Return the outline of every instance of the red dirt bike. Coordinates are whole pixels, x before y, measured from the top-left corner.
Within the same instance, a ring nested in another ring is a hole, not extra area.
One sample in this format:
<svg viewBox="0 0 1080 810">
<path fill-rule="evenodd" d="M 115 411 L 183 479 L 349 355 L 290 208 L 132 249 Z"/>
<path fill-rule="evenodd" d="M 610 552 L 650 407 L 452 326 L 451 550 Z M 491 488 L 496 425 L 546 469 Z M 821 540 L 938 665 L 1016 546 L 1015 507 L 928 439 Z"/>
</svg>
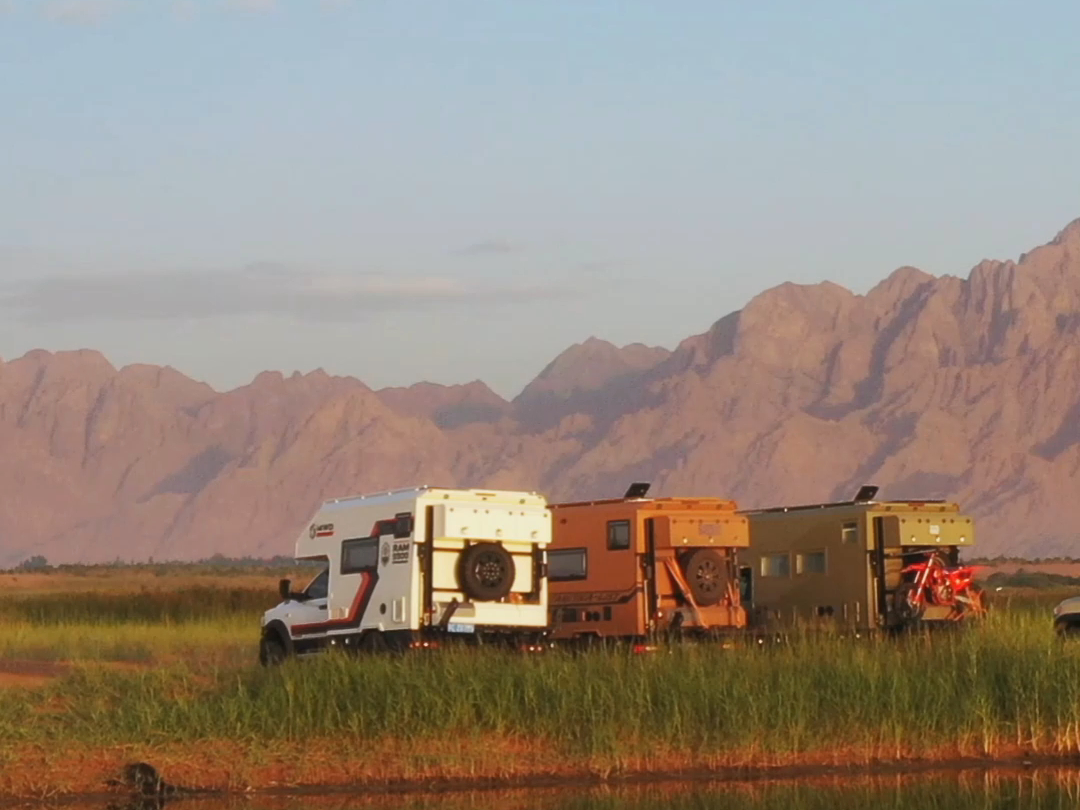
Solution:
<svg viewBox="0 0 1080 810">
<path fill-rule="evenodd" d="M 955 621 L 972 614 L 981 615 L 986 612 L 983 590 L 974 582 L 975 567 L 971 566 L 948 566 L 942 554 L 936 551 L 923 561 L 906 566 L 901 571 L 902 583 L 895 593 L 894 602 L 897 615 L 903 622 L 914 622 L 920 620 L 928 606 L 947 606 L 952 608 L 946 619 Z"/>
</svg>

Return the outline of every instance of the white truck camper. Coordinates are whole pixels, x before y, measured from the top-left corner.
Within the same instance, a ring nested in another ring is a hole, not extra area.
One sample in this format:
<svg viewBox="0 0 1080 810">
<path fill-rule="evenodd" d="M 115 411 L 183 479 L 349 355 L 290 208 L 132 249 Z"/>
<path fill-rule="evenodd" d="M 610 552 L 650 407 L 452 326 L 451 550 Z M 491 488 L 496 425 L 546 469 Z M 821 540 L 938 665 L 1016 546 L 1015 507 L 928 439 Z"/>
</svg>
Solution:
<svg viewBox="0 0 1080 810">
<path fill-rule="evenodd" d="M 548 603 L 546 549 L 551 539 L 551 517 L 545 497 L 532 492 L 420 487 L 325 501 L 296 540 L 295 558 L 322 562 L 326 566 L 298 594 L 286 578 L 280 582 L 282 602 L 263 615 L 259 659 L 265 665 L 332 647 L 361 651 L 402 650 L 418 646 L 437 646 L 440 641 L 454 638 L 477 643 L 504 642 L 516 645 L 538 645 L 546 635 Z"/>
</svg>

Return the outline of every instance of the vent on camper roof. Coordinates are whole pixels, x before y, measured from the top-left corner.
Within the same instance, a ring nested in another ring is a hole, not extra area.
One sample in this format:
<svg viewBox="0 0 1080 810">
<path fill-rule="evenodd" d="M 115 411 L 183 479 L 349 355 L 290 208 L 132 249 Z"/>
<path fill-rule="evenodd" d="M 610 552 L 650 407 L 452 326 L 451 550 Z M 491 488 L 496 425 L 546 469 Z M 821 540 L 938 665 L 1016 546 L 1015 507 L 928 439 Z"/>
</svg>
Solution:
<svg viewBox="0 0 1080 810">
<path fill-rule="evenodd" d="M 630 485 L 624 496 L 625 499 L 634 499 L 643 498 L 650 489 L 651 484 L 646 482 L 635 482 Z"/>
<path fill-rule="evenodd" d="M 872 501 L 876 495 L 879 489 L 879 487 L 872 485 L 862 485 L 854 498 L 854 502 L 859 503 Z"/>
</svg>

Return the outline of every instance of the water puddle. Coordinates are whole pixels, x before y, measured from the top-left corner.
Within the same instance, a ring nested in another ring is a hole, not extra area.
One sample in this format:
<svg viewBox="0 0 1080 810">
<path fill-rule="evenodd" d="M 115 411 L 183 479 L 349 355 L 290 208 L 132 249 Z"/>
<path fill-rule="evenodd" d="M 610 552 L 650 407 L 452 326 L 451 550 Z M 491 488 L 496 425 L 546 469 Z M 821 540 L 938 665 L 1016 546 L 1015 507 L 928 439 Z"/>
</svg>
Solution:
<svg viewBox="0 0 1080 810">
<path fill-rule="evenodd" d="M 117 797 L 113 802 L 64 805 L 79 810 L 238 810 L 241 806 L 247 810 L 414 810 L 421 808 L 436 810 L 1072 810 L 1080 806 L 1080 770 L 1047 769 L 1043 770 L 965 772 L 940 775 L 873 777 L 824 777 L 812 779 L 720 783 L 673 781 L 635 787 L 585 788 L 548 788 L 396 794 L 376 792 L 336 792 L 332 794 L 253 795 L 213 799 L 180 793 L 166 795 Z"/>
</svg>

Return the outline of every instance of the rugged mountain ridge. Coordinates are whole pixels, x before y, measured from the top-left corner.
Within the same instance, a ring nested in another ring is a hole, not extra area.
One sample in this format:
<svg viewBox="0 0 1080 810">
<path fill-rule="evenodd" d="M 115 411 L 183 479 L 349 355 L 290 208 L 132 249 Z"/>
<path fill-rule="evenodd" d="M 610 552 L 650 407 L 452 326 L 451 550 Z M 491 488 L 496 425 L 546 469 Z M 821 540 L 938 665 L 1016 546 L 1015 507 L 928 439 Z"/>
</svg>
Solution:
<svg viewBox="0 0 1080 810">
<path fill-rule="evenodd" d="M 0 565 L 40 553 L 52 560 L 187 559 L 214 554 L 285 554 L 320 498 L 422 482 L 540 489 L 553 499 L 619 493 L 629 480 L 653 480 L 655 493 L 724 494 L 747 507 L 845 497 L 866 481 L 880 484 L 886 497 L 954 497 L 979 518 L 979 550 L 992 554 L 1075 554 L 1080 544 L 1080 313 L 1080 223 L 1079 219 L 1016 262 L 982 261 L 963 279 L 901 267 L 863 296 L 828 282 L 814 285 L 784 284 L 763 293 L 671 351 L 636 344 L 620 348 L 594 338 L 565 351 L 510 403 L 478 381 L 458 387 L 428 384 L 374 391 L 353 378 L 264 372 L 242 388 L 220 394 L 170 368 L 134 365 L 117 370 L 97 352 L 34 352 L 0 365 L 0 487 Z"/>
</svg>

